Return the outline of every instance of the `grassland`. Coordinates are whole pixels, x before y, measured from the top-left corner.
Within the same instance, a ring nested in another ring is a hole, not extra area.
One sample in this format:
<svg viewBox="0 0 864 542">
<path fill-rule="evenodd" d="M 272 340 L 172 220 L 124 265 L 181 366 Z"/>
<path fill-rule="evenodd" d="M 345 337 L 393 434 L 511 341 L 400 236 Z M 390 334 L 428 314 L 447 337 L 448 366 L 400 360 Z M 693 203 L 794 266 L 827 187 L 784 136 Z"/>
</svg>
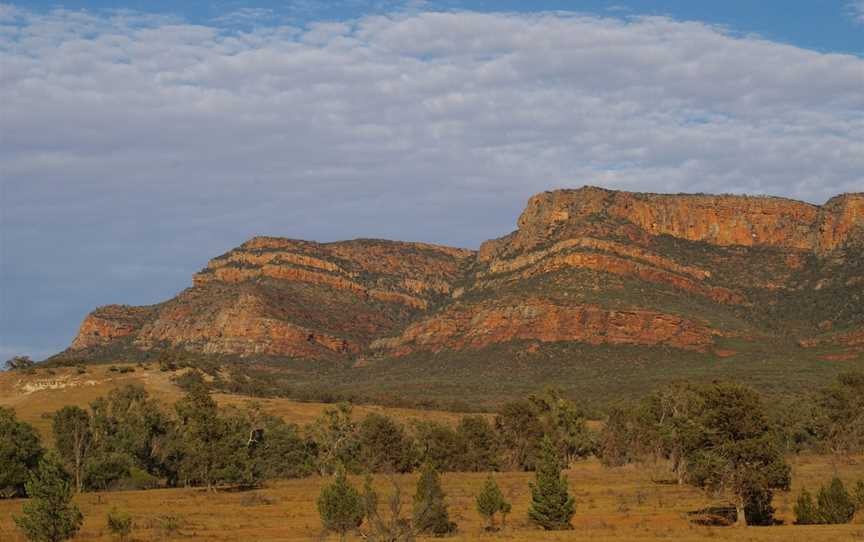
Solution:
<svg viewBox="0 0 864 542">
<path fill-rule="evenodd" d="M 24 374 L 13 372 L 0 373 L 0 406 L 14 408 L 19 419 L 33 425 L 45 439 L 49 439 L 51 431 L 50 414 L 66 405 L 86 407 L 97 398 L 107 395 L 111 390 L 129 384 L 141 385 L 155 398 L 167 406 L 177 401 L 184 393 L 170 381 L 171 373 L 128 365 L 117 364 L 117 367 L 133 367 L 135 372 L 123 373 L 111 371 L 107 365 L 88 366 L 85 373 L 79 375 L 74 368 L 39 369 L 33 374 Z M 300 402 L 287 399 L 254 399 L 261 405 L 264 412 L 281 417 L 289 422 L 304 425 L 314 420 L 327 408 L 333 408 L 332 404 L 312 402 Z M 433 420 L 456 423 L 460 413 L 429 410 L 384 407 L 373 405 L 357 405 L 354 410 L 356 418 L 361 418 L 372 412 L 382 413 L 399 420 Z M 225 394 L 213 394 L 220 405 L 241 405 L 253 399 L 244 396 Z"/>
<path fill-rule="evenodd" d="M 575 464 L 567 473 L 571 490 L 577 498 L 577 512 L 573 520 L 574 531 L 560 533 L 549 533 L 537 530 L 526 521 L 531 473 L 500 473 L 496 475 L 503 492 L 514 505 L 507 529 L 495 534 L 484 533 L 481 519 L 474 508 L 474 499 L 485 478 L 485 474 L 453 473 L 442 476 L 452 515 L 460 529 L 451 541 L 500 540 L 523 542 L 539 540 L 612 541 L 710 540 L 807 542 L 864 540 L 864 517 L 856 524 L 833 526 L 793 526 L 793 499 L 803 485 L 813 489 L 835 473 L 848 482 L 864 476 L 864 458 L 835 464 L 825 457 L 801 457 L 795 462 L 793 492 L 777 494 L 775 501 L 779 517 L 787 524 L 773 527 L 709 527 L 694 525 L 688 519 L 688 512 L 720 503 L 691 488 L 652 482 L 652 469 L 632 466 L 619 469 L 605 469 L 593 460 Z M 253 492 L 218 492 L 213 494 L 197 489 L 180 489 L 82 494 L 75 498 L 85 516 L 84 526 L 76 541 L 111 541 L 104 516 L 113 508 L 129 511 L 136 526 L 134 538 L 141 541 L 195 540 L 210 541 L 316 541 L 320 534 L 320 524 L 315 506 L 315 499 L 325 479 L 312 477 L 305 479 L 275 482 Z M 0 540 L 7 542 L 25 542 L 15 529 L 11 516 L 20 512 L 23 500 L 0 501 Z M 405 475 L 396 478 L 403 492 L 405 510 L 409 510 L 417 475 Z M 376 484 L 382 493 L 388 491 L 389 481 L 378 477 Z M 178 526 L 176 531 L 165 527 L 171 524 Z"/>
<path fill-rule="evenodd" d="M 506 529 L 496 534 L 484 533 L 481 519 L 474 509 L 474 499 L 487 475 L 471 473 L 450 473 L 442 476 L 453 518 L 459 525 L 459 532 L 449 541 L 506 540 L 517 542 L 541 540 L 640 541 L 671 540 L 799 541 L 804 542 L 864 540 L 864 518 L 859 517 L 856 524 L 837 526 L 792 526 L 794 500 L 802 486 L 813 490 L 836 474 L 848 483 L 864 477 L 864 457 L 837 461 L 827 456 L 802 456 L 793 459 L 793 491 L 776 495 L 775 506 L 784 525 L 767 528 L 704 527 L 691 523 L 687 512 L 724 503 L 723 498 L 710 498 L 696 489 L 655 482 L 664 477 L 662 466 L 630 466 L 619 469 L 604 469 L 594 460 L 576 463 L 567 475 L 578 504 L 572 532 L 550 533 L 535 530 L 526 520 L 531 473 L 513 472 L 499 473 L 495 476 L 514 509 Z M 172 489 L 81 494 L 75 498 L 85 516 L 84 526 L 76 541 L 111 541 L 106 525 L 106 514 L 113 508 L 129 511 L 136 525 L 134 539 L 142 542 L 180 540 L 225 541 L 316 541 L 320 535 L 320 525 L 314 501 L 325 480 L 317 476 L 303 479 L 270 482 L 253 492 L 221 491 L 212 494 L 200 489 Z M 138 367 L 133 373 L 111 372 L 107 366 L 90 366 L 83 375 L 70 368 L 55 368 L 52 375 L 42 368 L 32 375 L 0 372 L 0 405 L 14 407 L 20 418 L 33 424 L 47 437 L 50 432 L 49 414 L 67 403 L 85 406 L 111 389 L 129 383 L 143 384 L 153 396 L 170 405 L 183 394 L 170 380 L 170 373 Z M 278 399 L 260 400 L 265 410 L 301 425 L 312 420 L 330 405 Z M 366 406 L 355 407 L 358 418 L 374 410 L 405 421 L 414 418 L 455 422 L 459 413 Z M 11 519 L 21 511 L 23 500 L 0 500 L 0 542 L 24 542 Z M 396 477 L 403 492 L 406 511 L 410 509 L 416 474 Z M 216 396 L 220 404 L 241 404 L 248 398 L 221 394 Z M 375 481 L 383 495 L 389 491 L 389 482 L 381 476 Z"/>
</svg>

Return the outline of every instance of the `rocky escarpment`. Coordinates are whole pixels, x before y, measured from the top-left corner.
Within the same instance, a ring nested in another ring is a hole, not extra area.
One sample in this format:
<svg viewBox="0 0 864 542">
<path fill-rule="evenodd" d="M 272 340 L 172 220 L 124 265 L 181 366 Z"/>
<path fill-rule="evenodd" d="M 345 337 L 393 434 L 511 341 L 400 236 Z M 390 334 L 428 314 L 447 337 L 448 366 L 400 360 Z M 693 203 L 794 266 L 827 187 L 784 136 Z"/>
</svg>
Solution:
<svg viewBox="0 0 864 542">
<path fill-rule="evenodd" d="M 71 350 L 81 350 L 108 344 L 118 339 L 135 334 L 143 325 L 153 311 L 151 307 L 134 307 L 126 305 L 110 305 L 98 308 L 89 314 L 82 323 L 78 333 L 70 346 Z"/>
<path fill-rule="evenodd" d="M 261 355 L 302 358 L 321 358 L 354 354 L 366 348 L 373 339 L 396 332 L 419 313 L 447 299 L 454 283 L 463 276 L 462 266 L 475 254 L 471 251 L 419 243 L 361 240 L 325 244 L 272 237 L 256 237 L 212 261 L 193 278 L 193 287 L 162 304 L 146 309 L 118 306 L 100 309 L 87 316 L 70 350 L 74 352 L 111 345 L 122 338 L 130 349 L 147 351 L 171 348 L 218 354 Z"/>
<path fill-rule="evenodd" d="M 416 352 L 476 350 L 502 343 L 524 341 L 584 343 L 594 345 L 646 345 L 701 352 L 714 351 L 724 338 L 770 337 L 804 346 L 859 346 L 864 313 L 864 194 L 843 194 L 820 206 L 781 198 L 730 196 L 641 194 L 587 187 L 539 194 L 530 199 L 514 233 L 484 243 L 478 252 L 434 245 L 373 240 L 322 243 L 259 236 L 214 259 L 193 278 L 193 286 L 171 300 L 149 307 L 104 306 L 87 316 L 67 355 L 85 355 L 122 345 L 131 352 L 183 349 L 208 353 L 317 359 L 402 356 Z"/>
<path fill-rule="evenodd" d="M 372 344 L 373 348 L 390 352 L 394 355 L 403 355 L 418 349 L 439 352 L 446 349 L 480 349 L 491 344 L 516 340 L 538 340 L 542 342 L 575 341 L 591 344 L 629 344 L 660 345 L 683 349 L 704 350 L 712 343 L 712 332 L 705 322 L 690 320 L 677 316 L 642 309 L 615 310 L 593 305 L 551 303 L 544 299 L 531 298 L 474 305 L 457 304 L 433 318 L 413 324 L 399 337 L 379 340 Z"/>
</svg>

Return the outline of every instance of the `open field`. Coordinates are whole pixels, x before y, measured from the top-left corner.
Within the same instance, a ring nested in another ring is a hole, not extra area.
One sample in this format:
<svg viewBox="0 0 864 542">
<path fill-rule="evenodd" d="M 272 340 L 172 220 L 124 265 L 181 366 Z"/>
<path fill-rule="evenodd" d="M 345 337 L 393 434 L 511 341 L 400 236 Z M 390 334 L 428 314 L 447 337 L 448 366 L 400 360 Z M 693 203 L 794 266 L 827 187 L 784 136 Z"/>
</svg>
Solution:
<svg viewBox="0 0 864 542">
<path fill-rule="evenodd" d="M 506 530 L 495 534 L 484 534 L 481 519 L 474 507 L 474 499 L 487 475 L 480 473 L 456 473 L 443 475 L 443 484 L 450 504 L 451 516 L 459 525 L 459 534 L 446 540 L 460 541 L 487 540 L 532 541 L 536 540 L 645 541 L 673 540 L 694 541 L 710 540 L 807 542 L 864 540 L 864 517 L 856 524 L 833 526 L 793 526 L 792 505 L 801 487 L 816 488 L 835 473 L 848 482 L 864 476 L 864 458 L 832 465 L 827 457 L 804 456 L 794 461 L 793 492 L 778 494 L 775 500 L 779 518 L 787 524 L 775 527 L 703 527 L 688 523 L 687 512 L 723 501 L 709 499 L 694 488 L 652 483 L 651 468 L 631 467 L 605 470 L 594 460 L 576 464 L 568 473 L 571 490 L 577 497 L 577 511 L 573 521 L 574 532 L 550 533 L 535 530 L 526 520 L 529 499 L 528 484 L 533 474 L 517 472 L 496 474 L 503 492 L 514 505 Z M 109 541 L 105 517 L 112 507 L 131 512 L 135 522 L 134 540 L 146 541 L 191 540 L 214 541 L 309 541 L 318 539 L 321 527 L 314 502 L 325 479 L 313 477 L 304 479 L 268 483 L 263 489 L 252 492 L 219 492 L 213 495 L 199 489 L 179 489 L 83 494 L 76 498 L 85 516 L 84 526 L 76 541 Z M 19 513 L 24 500 L 0 501 L 0 540 L 7 542 L 25 542 L 15 529 L 10 515 Z M 410 509 L 416 474 L 397 477 L 402 488 L 406 511 Z M 375 481 L 382 494 L 390 489 L 386 480 L 380 477 Z M 168 521 L 179 525 L 177 533 L 163 527 Z"/>
<path fill-rule="evenodd" d="M 631 466 L 619 469 L 603 469 L 595 459 L 575 464 L 568 474 L 571 490 L 578 500 L 573 532 L 549 533 L 536 530 L 527 521 L 531 473 L 511 472 L 496 474 L 496 479 L 514 508 L 505 531 L 487 534 L 473 504 L 486 475 L 481 473 L 449 473 L 442 476 L 453 518 L 459 525 L 459 533 L 448 540 L 510 540 L 516 542 L 540 540 L 642 541 L 671 540 L 799 541 L 804 542 L 864 540 L 864 518 L 858 517 L 856 524 L 836 526 L 792 526 L 794 501 L 802 486 L 814 490 L 836 474 L 849 484 L 864 477 L 864 457 L 838 461 L 824 455 L 789 458 L 793 468 L 793 491 L 776 495 L 774 502 L 783 525 L 769 528 L 704 527 L 689 523 L 687 513 L 708 506 L 725 504 L 722 499 L 711 499 L 697 489 L 655 482 L 667 477 L 661 467 Z M 268 482 L 262 489 L 249 492 L 223 491 L 211 494 L 201 489 L 169 489 L 96 493 L 88 493 L 75 497 L 85 516 L 84 526 L 76 541 L 111 541 L 106 525 L 106 514 L 113 508 L 129 511 L 136 525 L 134 539 L 142 542 L 180 540 L 227 541 L 268 541 L 317 540 L 321 532 L 315 501 L 325 479 L 315 476 L 305 479 Z M 34 374 L 0 373 L 0 406 L 14 407 L 20 419 L 33 424 L 50 441 L 50 413 L 69 403 L 84 406 L 112 389 L 130 383 L 139 383 L 164 404 L 171 404 L 183 394 L 170 380 L 171 373 L 137 367 L 133 373 L 110 372 L 108 365 L 98 365 L 79 375 L 75 368 L 38 369 Z M 284 399 L 259 399 L 265 410 L 300 425 L 310 422 L 331 404 L 305 403 Z M 357 419 L 375 410 L 401 420 L 430 419 L 455 423 L 459 413 L 362 405 L 354 408 Z M 0 542 L 24 542 L 11 517 L 21 511 L 23 500 L 0 500 Z M 397 476 L 408 512 L 417 474 Z M 242 404 L 249 398 L 217 393 L 220 404 Z M 385 477 L 375 479 L 383 498 L 391 489 Z"/>
</svg>

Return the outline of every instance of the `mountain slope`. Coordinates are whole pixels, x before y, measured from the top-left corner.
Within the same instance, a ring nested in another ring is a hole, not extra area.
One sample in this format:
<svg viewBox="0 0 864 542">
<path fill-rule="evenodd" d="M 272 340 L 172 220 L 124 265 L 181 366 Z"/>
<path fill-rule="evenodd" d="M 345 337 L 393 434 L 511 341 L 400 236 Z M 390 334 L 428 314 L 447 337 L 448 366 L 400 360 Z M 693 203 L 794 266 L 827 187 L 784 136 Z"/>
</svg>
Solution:
<svg viewBox="0 0 864 542">
<path fill-rule="evenodd" d="M 147 307 L 105 306 L 88 315 L 72 345 L 59 358 L 130 358 L 170 348 L 235 356 L 357 361 L 400 358 L 424 351 L 456 360 L 468 353 L 502 345 L 534 349 L 560 343 L 653 347 L 723 357 L 757 343 L 842 348 L 835 356 L 857 357 L 864 345 L 864 194 L 844 194 L 820 206 L 780 198 L 727 196 L 642 194 L 587 188 L 542 193 L 531 198 L 513 233 L 485 243 L 478 252 L 426 244 L 363 240 L 323 244 L 270 237 L 258 237 L 213 260 L 193 279 L 193 286 L 165 303 Z"/>
</svg>

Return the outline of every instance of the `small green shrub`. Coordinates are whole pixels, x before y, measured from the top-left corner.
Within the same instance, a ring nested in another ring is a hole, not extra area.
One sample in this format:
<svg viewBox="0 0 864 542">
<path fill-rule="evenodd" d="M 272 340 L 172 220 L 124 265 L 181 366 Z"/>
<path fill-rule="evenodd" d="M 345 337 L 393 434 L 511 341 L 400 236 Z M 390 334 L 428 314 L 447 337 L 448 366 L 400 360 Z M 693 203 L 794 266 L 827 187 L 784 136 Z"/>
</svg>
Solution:
<svg viewBox="0 0 864 542">
<path fill-rule="evenodd" d="M 820 488 L 815 503 L 809 492 L 805 488 L 801 493 L 794 508 L 796 516 L 796 524 L 843 524 L 851 522 L 857 508 L 858 487 L 856 487 L 854 497 L 848 493 L 841 480 L 834 478 L 828 485 Z"/>
<path fill-rule="evenodd" d="M 823 487 L 820 491 L 817 497 L 817 501 L 821 523 L 830 524 L 840 524 L 849 523 L 854 515 L 856 509 L 855 504 L 839 478 L 834 478 L 827 487 Z"/>
<path fill-rule="evenodd" d="M 108 529 L 116 539 L 122 542 L 126 542 L 131 534 L 133 529 L 133 524 L 131 516 L 126 512 L 113 509 L 107 514 L 106 522 Z"/>
</svg>

